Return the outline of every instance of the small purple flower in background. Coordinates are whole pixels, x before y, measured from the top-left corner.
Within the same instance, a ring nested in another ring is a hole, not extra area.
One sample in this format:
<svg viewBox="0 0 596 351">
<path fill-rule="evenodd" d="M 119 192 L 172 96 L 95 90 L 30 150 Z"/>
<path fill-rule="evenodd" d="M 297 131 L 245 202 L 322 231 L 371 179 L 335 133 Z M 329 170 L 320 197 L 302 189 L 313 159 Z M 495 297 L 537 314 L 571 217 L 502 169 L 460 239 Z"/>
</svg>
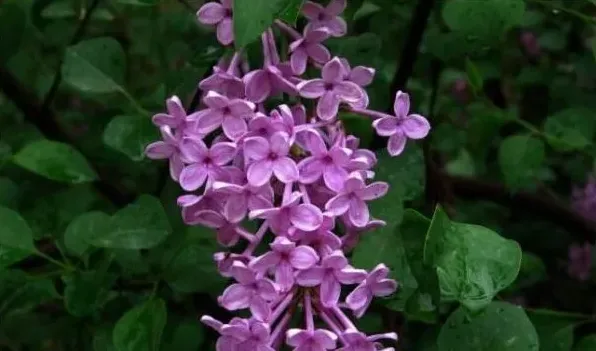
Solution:
<svg viewBox="0 0 596 351">
<path fill-rule="evenodd" d="M 230 45 L 234 39 L 232 13 L 232 0 L 220 0 L 221 4 L 214 2 L 208 2 L 201 7 L 197 13 L 197 17 L 200 22 L 206 25 L 216 25 L 217 29 L 217 38 L 222 45 Z"/>
<path fill-rule="evenodd" d="M 340 37 L 346 34 L 347 30 L 347 25 L 344 19 L 338 16 L 345 10 L 347 4 L 347 0 L 331 0 L 326 8 L 316 3 L 308 1 L 303 5 L 302 12 L 306 18 L 310 20 L 310 24 L 315 28 L 319 28 L 323 27 L 328 29 L 333 36 Z"/>
<path fill-rule="evenodd" d="M 575 187 L 572 193 L 572 208 L 579 214 L 586 219 L 592 221 L 596 221 L 596 177 L 593 176 L 589 176 L 587 182 L 583 188 Z"/>
<path fill-rule="evenodd" d="M 470 99 L 470 93 L 468 84 L 466 79 L 461 78 L 457 78 L 454 82 L 451 88 L 451 92 L 453 96 L 459 103 L 463 104 L 467 103 Z"/>
<path fill-rule="evenodd" d="M 387 183 L 374 181 L 375 152 L 359 147 L 357 138 L 346 133 L 338 114 L 342 110 L 370 117 L 378 134 L 389 137 L 388 150 L 394 157 L 402 152 L 408 139 L 420 139 L 427 135 L 431 126 L 424 117 L 410 113 L 409 95 L 400 91 L 396 94 L 395 116 L 367 109 L 369 98 L 365 89 L 373 80 L 376 69 L 362 66 L 352 67 L 348 60 L 333 56 L 322 43 L 330 36 L 346 35 L 346 22 L 339 16 L 346 6 L 346 0 L 330 0 L 326 7 L 307 1 L 302 11 L 309 21 L 302 35 L 294 28 L 278 19 L 274 23 L 290 40 L 289 61 L 281 61 L 272 28 L 260 35 L 264 60 L 262 66 L 249 69 L 245 54 L 239 51 L 221 59 L 212 75 L 198 83 L 204 105 L 199 112 L 186 112 L 177 96 L 166 100 L 167 112 L 155 115 L 153 120 L 164 138 L 147 146 L 146 155 L 153 159 L 169 159 L 171 176 L 187 193 L 177 197 L 184 222 L 189 225 L 201 225 L 214 230 L 217 241 L 231 251 L 214 253 L 213 259 L 221 276 L 234 279 L 217 300 L 228 311 L 249 310 L 250 316 L 223 323 L 206 315 L 200 321 L 219 332 L 216 351 L 279 351 L 284 343 L 295 351 L 362 351 L 393 350 L 382 345 L 381 340 L 397 341 L 395 333 L 368 335 L 358 330 L 344 310 L 358 318 L 363 316 L 375 297 L 384 297 L 393 293 L 398 285 L 389 275 L 388 267 L 380 264 L 369 272 L 352 266 L 346 256 L 364 234 L 386 223 L 369 214 L 368 202 L 384 196 L 388 189 Z M 217 39 L 225 46 L 233 42 L 231 0 L 204 4 L 196 15 L 201 23 L 217 26 Z M 292 105 L 271 106 L 269 98 L 276 94 L 287 94 L 297 101 Z M 320 71 L 320 78 L 307 80 L 303 75 L 309 66 Z M 318 100 L 314 111 L 308 111 L 301 98 Z M 259 219 L 257 230 L 246 229 L 245 222 Z M 315 327 L 315 319 L 326 326 Z M 300 312 L 304 318 L 293 318 Z"/>
<path fill-rule="evenodd" d="M 587 242 L 582 245 L 573 244 L 569 247 L 569 251 L 568 274 L 572 277 L 581 281 L 585 281 L 589 279 L 591 275 L 592 261 L 592 255 L 593 245 Z"/>
<path fill-rule="evenodd" d="M 533 58 L 538 58 L 541 54 L 541 48 L 537 38 L 535 34 L 529 31 L 523 31 L 520 35 L 519 39 L 523 49 L 527 55 Z"/>
</svg>

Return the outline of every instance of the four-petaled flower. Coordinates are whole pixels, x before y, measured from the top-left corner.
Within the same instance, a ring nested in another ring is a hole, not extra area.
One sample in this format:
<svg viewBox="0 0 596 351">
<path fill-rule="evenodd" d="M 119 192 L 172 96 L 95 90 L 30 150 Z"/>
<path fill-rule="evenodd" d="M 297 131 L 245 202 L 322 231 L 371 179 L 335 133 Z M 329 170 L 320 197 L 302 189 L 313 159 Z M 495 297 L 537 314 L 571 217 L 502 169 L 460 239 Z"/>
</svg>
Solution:
<svg viewBox="0 0 596 351">
<path fill-rule="evenodd" d="M 276 132 L 271 136 L 270 140 L 260 137 L 249 137 L 244 140 L 244 154 L 248 159 L 253 161 L 249 166 L 247 172 L 247 178 L 249 183 L 254 186 L 261 186 L 268 182 L 273 174 L 283 183 L 289 183 L 298 180 L 299 173 L 295 161 L 288 157 L 291 143 L 290 138 L 285 132 Z"/>
<path fill-rule="evenodd" d="M 311 268 L 319 261 L 319 257 L 313 248 L 304 245 L 296 246 L 296 244 L 284 237 L 277 237 L 270 246 L 272 250 L 256 258 L 250 262 L 249 267 L 261 272 L 265 272 L 270 269 L 273 269 L 276 283 L 280 286 L 282 292 L 289 291 L 294 284 L 294 274 L 295 270 L 302 270 Z"/>
<path fill-rule="evenodd" d="M 273 191 L 269 183 L 258 187 L 253 186 L 248 183 L 241 185 L 223 182 L 214 182 L 213 189 L 218 192 L 229 195 L 223 210 L 226 217 L 232 222 L 237 223 L 243 220 L 249 210 L 268 208 L 272 207 L 273 195 Z"/>
<path fill-rule="evenodd" d="M 383 339 L 397 340 L 397 334 L 393 333 L 380 334 L 376 335 L 369 336 L 359 331 L 351 329 L 347 329 L 342 335 L 342 340 L 344 340 L 347 345 L 343 347 L 336 350 L 339 351 L 375 351 L 380 349 L 381 345 L 376 341 Z M 385 350 L 392 350 L 392 348 L 388 348 L 390 349 Z"/>
<path fill-rule="evenodd" d="M 320 44 L 330 36 L 330 31 L 326 28 L 317 28 L 315 29 L 311 26 L 306 26 L 303 37 L 295 41 L 290 44 L 290 53 L 291 51 L 290 61 L 293 72 L 298 75 L 303 74 L 306 70 L 309 57 L 315 62 L 320 64 L 324 64 L 330 60 L 331 56 L 329 50 L 324 45 Z"/>
<path fill-rule="evenodd" d="M 322 69 L 322 79 L 316 79 L 304 81 L 298 84 L 297 88 L 302 97 L 313 99 L 318 99 L 316 110 L 319 118 L 326 121 L 336 118 L 339 108 L 340 102 L 351 103 L 358 103 L 363 97 L 362 89 L 358 85 L 351 81 L 347 80 L 345 69 L 338 57 L 335 57 L 324 65 Z"/>
<path fill-rule="evenodd" d="M 237 282 L 227 288 L 219 299 L 220 304 L 227 309 L 231 311 L 249 308 L 253 316 L 263 321 L 268 319 L 271 312 L 271 308 L 268 302 L 276 299 L 278 295 L 278 287 L 267 278 L 259 278 L 256 272 L 240 262 L 235 261 L 230 270 L 231 275 L 235 278 Z"/>
<path fill-rule="evenodd" d="M 179 139 L 175 136 L 173 130 L 168 126 L 166 125 L 160 128 L 160 133 L 163 140 L 151 143 L 145 148 L 145 153 L 149 159 L 169 159 L 169 166 L 170 176 L 177 182 L 184 167 L 179 145 L 180 144 Z"/>
<path fill-rule="evenodd" d="M 232 0 L 220 0 L 221 4 L 214 2 L 208 2 L 201 7 L 197 13 L 197 17 L 200 22 L 206 25 L 217 25 L 217 37 L 220 43 L 224 45 L 229 45 L 234 41 L 234 37 L 232 15 Z"/>
<path fill-rule="evenodd" d="M 224 132 L 227 137 L 232 140 L 236 140 L 247 132 L 247 124 L 246 119 L 250 119 L 254 113 L 255 105 L 251 102 L 241 99 L 228 99 L 227 97 L 213 91 L 211 91 L 204 97 L 203 102 L 210 108 L 200 111 L 197 117 L 197 129 L 201 134 L 207 134 L 222 126 Z"/>
<path fill-rule="evenodd" d="M 394 106 L 394 111 L 396 116 L 386 116 L 374 121 L 373 126 L 379 135 L 384 136 L 389 136 L 389 140 L 387 148 L 390 155 L 395 156 L 401 154 L 404 149 L 407 139 L 422 139 L 427 135 L 430 129 L 430 125 L 426 118 L 418 114 L 409 114 L 410 106 L 410 102 L 409 95 L 399 90 L 396 95 Z"/>
<path fill-rule="evenodd" d="M 388 184 L 383 182 L 376 182 L 366 185 L 360 174 L 354 171 L 347 179 L 342 190 L 334 197 L 327 202 L 325 206 L 326 210 L 338 216 L 347 213 L 351 223 L 358 227 L 364 227 L 369 221 L 370 216 L 368 208 L 365 201 L 373 200 L 383 196 L 388 192 Z"/>
<path fill-rule="evenodd" d="M 353 310 L 355 315 L 359 318 L 363 316 L 372 300 L 373 296 L 385 297 L 391 295 L 397 289 L 397 285 L 396 281 L 387 278 L 390 270 L 383 264 L 379 264 L 371 271 L 363 282 L 347 296 L 346 303 L 349 308 Z"/>
<path fill-rule="evenodd" d="M 296 279 L 301 286 L 310 287 L 320 286 L 320 295 L 321 303 L 326 307 L 331 307 L 336 305 L 340 298 L 342 284 L 354 284 L 359 283 L 366 278 L 366 271 L 360 269 L 356 269 L 348 265 L 348 261 L 340 250 L 337 250 L 322 259 L 320 266 L 316 266 L 298 273 Z"/>
<path fill-rule="evenodd" d="M 301 230 L 310 231 L 316 230 L 323 222 L 323 215 L 318 207 L 305 203 L 299 204 L 302 195 L 298 192 L 294 192 L 283 201 L 280 207 L 264 209 L 254 210 L 249 213 L 249 218 L 260 218 L 268 220 L 273 231 L 279 234 L 287 234 L 289 228 L 293 226 Z"/>
<path fill-rule="evenodd" d="M 236 153 L 236 144 L 229 142 L 222 142 L 214 144 L 209 150 L 201 139 L 189 137 L 184 139 L 180 147 L 183 160 L 190 165 L 184 168 L 180 175 L 180 184 L 184 190 L 193 191 L 201 187 L 206 181 L 211 182 L 215 180 L 220 180 L 226 177 L 226 174 L 222 167 L 230 162 L 234 157 Z"/>
<path fill-rule="evenodd" d="M 347 31 L 347 25 L 344 19 L 338 16 L 345 10 L 347 4 L 347 0 L 331 0 L 327 7 L 323 7 L 315 2 L 307 1 L 302 8 L 302 12 L 306 18 L 310 20 L 311 25 L 317 28 L 324 27 L 329 29 L 332 35 L 337 37 L 345 35 Z"/>
</svg>

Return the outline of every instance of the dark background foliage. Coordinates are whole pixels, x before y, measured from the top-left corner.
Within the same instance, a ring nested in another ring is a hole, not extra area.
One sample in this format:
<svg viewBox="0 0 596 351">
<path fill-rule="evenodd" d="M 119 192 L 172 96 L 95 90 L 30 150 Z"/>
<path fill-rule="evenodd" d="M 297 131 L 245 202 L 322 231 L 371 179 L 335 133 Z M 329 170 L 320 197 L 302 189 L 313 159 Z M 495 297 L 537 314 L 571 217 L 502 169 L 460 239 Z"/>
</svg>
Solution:
<svg viewBox="0 0 596 351">
<path fill-rule="evenodd" d="M 350 27 L 349 37 L 329 40 L 330 50 L 354 63 L 375 67 L 378 75 L 369 90 L 372 108 L 390 111 L 395 90 L 410 91 L 416 110 L 427 116 L 434 127 L 425 142 L 409 144 L 404 155 L 391 160 L 383 150 L 384 141 L 374 137 L 368 121 L 347 113 L 341 116 L 348 128 L 379 154 L 378 178 L 392 184 L 390 194 L 373 204 L 371 212 L 389 225 L 368 235 L 351 256 L 355 265 L 368 268 L 385 261 L 401 284 L 397 295 L 377 302 L 358 325 L 367 332 L 395 331 L 400 334 L 399 350 L 526 350 L 581 351 L 596 350 L 596 300 L 594 279 L 580 282 L 567 275 L 568 246 L 595 241 L 596 230 L 591 221 L 570 210 L 572 186 L 582 186 L 594 168 L 596 118 L 596 2 L 592 0 L 351 0 L 344 16 Z M 175 200 L 181 190 L 169 179 L 166 164 L 143 158 L 144 145 L 159 138 L 149 116 L 163 110 L 166 97 L 177 94 L 190 110 L 197 107 L 196 85 L 227 50 L 220 47 L 211 31 L 198 25 L 194 16 L 203 0 L 3 0 L 0 9 L 0 350 L 211 350 L 216 336 L 197 322 L 202 313 L 229 319 L 214 300 L 227 283 L 217 275 L 211 256 L 218 249 L 212 231 L 183 225 Z M 256 11 L 234 18 L 250 56 L 260 29 L 253 25 L 277 17 L 292 18 L 293 0 L 253 1 Z"/>
</svg>

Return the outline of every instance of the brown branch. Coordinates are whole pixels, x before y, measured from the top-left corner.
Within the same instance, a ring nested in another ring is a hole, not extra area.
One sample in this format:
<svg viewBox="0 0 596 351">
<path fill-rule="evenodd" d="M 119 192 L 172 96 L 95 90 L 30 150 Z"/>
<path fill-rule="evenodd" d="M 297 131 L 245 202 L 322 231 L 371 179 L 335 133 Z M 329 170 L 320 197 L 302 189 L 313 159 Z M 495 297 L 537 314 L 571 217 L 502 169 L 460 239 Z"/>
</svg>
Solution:
<svg viewBox="0 0 596 351">
<path fill-rule="evenodd" d="M 443 177 L 449 180 L 451 186 L 456 196 L 469 199 L 482 200 L 489 200 L 506 206 L 510 208 L 533 212 L 542 216 L 570 231 L 571 234 L 578 236 L 580 240 L 593 242 L 596 237 L 596 224 L 587 220 L 575 212 L 567 205 L 549 195 L 522 191 L 516 193 L 512 193 L 502 184 L 486 182 L 481 180 L 466 177 L 449 175 L 443 172 Z"/>
</svg>

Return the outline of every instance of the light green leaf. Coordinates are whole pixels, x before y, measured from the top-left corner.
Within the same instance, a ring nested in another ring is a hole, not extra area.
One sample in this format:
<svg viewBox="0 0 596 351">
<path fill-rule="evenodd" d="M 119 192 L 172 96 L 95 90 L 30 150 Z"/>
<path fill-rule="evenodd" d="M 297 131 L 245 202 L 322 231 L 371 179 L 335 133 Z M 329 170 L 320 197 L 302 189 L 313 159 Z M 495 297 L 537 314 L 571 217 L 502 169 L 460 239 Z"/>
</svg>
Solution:
<svg viewBox="0 0 596 351">
<path fill-rule="evenodd" d="M 583 338 L 577 343 L 573 349 L 573 351 L 591 351 L 596 350 L 596 334 L 592 334 L 587 336 Z"/>
<path fill-rule="evenodd" d="M 107 145 L 116 150 L 121 152 L 129 157 L 134 161 L 139 161 L 143 159 L 145 146 L 151 142 L 158 139 L 157 128 L 151 123 L 151 119 L 143 116 L 120 115 L 113 118 L 106 127 L 103 134 L 103 142 Z"/>
<path fill-rule="evenodd" d="M 113 342 L 117 351 L 154 351 L 159 350 L 162 334 L 166 323 L 167 315 L 165 303 L 162 299 L 152 299 L 136 306 L 124 314 L 118 321 L 115 326 L 113 333 Z"/>
<path fill-rule="evenodd" d="M 114 39 L 105 37 L 87 40 L 67 48 L 62 68 L 62 72 L 64 80 L 71 85 L 82 92 L 89 93 L 101 93 L 126 92 L 123 87 L 125 72 L 125 57 L 124 52 L 120 44 Z"/>
<path fill-rule="evenodd" d="M 82 154 L 71 146 L 63 143 L 47 140 L 38 140 L 28 144 L 14 156 L 13 161 L 18 165 L 34 173 L 55 181 L 71 183 L 81 183 L 90 182 L 96 180 L 98 176 Z"/>
<path fill-rule="evenodd" d="M 144 249 L 154 247 L 164 240 L 171 230 L 166 214 L 159 200 L 149 195 L 141 195 L 135 203 L 131 204 L 119 211 L 110 219 L 109 226 L 109 230 L 101 233 L 91 239 L 91 245 L 108 248 L 131 249 Z"/>
<path fill-rule="evenodd" d="M 545 159 L 545 149 L 544 144 L 541 140 L 531 136 L 521 135 L 515 135 L 506 138 L 501 144 L 499 149 L 498 156 L 499 164 L 506 184 L 514 190 L 531 187 L 536 184 L 536 177 L 540 170 Z"/>
<path fill-rule="evenodd" d="M 565 151 L 580 150 L 585 148 L 591 144 L 593 139 L 596 128 L 596 124 L 593 117 L 594 112 L 588 109 L 580 108 L 568 108 L 548 117 L 545 122 L 544 127 L 544 131 L 548 136 L 547 140 L 552 147 L 560 151 Z"/>
<path fill-rule="evenodd" d="M 26 221 L 16 212 L 10 209 L 4 207 L 0 207 L 0 247 L 7 249 L 16 250 L 24 252 L 31 253 L 36 251 L 33 240 L 33 235 L 31 230 Z"/>
<path fill-rule="evenodd" d="M 80 317 L 88 316 L 98 312 L 107 301 L 111 286 L 115 280 L 116 276 L 107 274 L 100 271 L 88 271 L 84 272 L 77 272 L 70 276 L 64 277 L 65 286 L 64 293 L 64 302 L 66 310 L 73 316 Z"/>
<path fill-rule="evenodd" d="M 497 293 L 511 284 L 516 278 L 520 268 L 522 253 L 518 244 L 511 240 L 506 239 L 489 229 L 478 225 L 453 222 L 444 230 L 442 238 L 442 247 L 436 260 L 437 272 L 441 288 L 442 301 L 458 301 L 473 311 L 484 307 L 495 297 Z M 434 220 L 429 231 L 433 231 Z"/>
<path fill-rule="evenodd" d="M 522 308 L 503 302 L 493 302 L 479 313 L 471 315 L 463 306 L 451 314 L 441 329 L 437 343 L 439 351 L 539 351 L 539 340 L 535 329 Z"/>
<path fill-rule="evenodd" d="M 484 39 L 499 38 L 507 29 L 520 23 L 523 19 L 525 8 L 525 2 L 522 0 L 490 0 L 480 1 L 458 0 L 452 0 L 447 2 L 443 8 L 442 15 L 446 23 L 451 30 L 462 34 Z"/>
<path fill-rule="evenodd" d="M 110 230 L 110 216 L 101 212 L 95 211 L 82 214 L 77 217 L 70 223 L 65 232 L 64 237 L 64 244 L 66 249 L 71 253 L 79 256 L 83 256 L 90 246 L 90 242 L 93 238 L 98 237 Z"/>
<path fill-rule="evenodd" d="M 538 334 L 541 346 L 539 351 L 570 351 L 573 344 L 573 330 L 576 325 L 586 320 L 585 316 L 547 310 L 533 310 L 527 312 L 528 316 L 533 324 Z"/>
<path fill-rule="evenodd" d="M 300 1 L 294 0 L 235 0 L 233 3 L 233 20 L 235 44 L 237 48 L 243 47 L 258 39 L 261 34 L 273 23 L 274 19 L 281 17 L 287 20 L 296 19 L 300 8 Z"/>
</svg>

